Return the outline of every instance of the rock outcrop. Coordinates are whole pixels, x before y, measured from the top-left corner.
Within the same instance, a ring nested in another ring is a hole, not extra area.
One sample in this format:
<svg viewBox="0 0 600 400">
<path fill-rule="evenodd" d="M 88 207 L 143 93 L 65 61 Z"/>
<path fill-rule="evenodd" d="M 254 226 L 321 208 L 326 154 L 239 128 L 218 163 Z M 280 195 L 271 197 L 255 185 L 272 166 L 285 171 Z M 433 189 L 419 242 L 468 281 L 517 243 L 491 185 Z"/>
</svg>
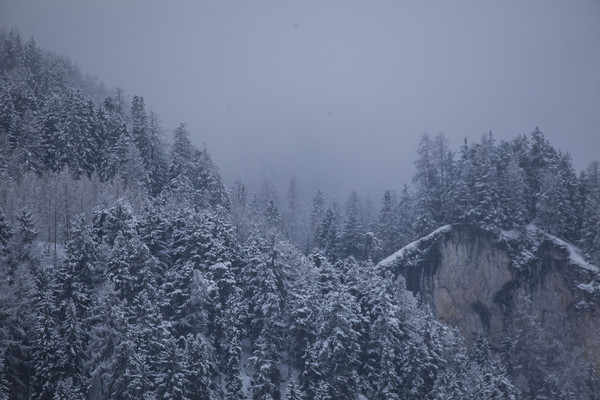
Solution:
<svg viewBox="0 0 600 400">
<path fill-rule="evenodd" d="M 529 226 L 520 231 L 492 233 L 470 225 L 450 225 L 441 228 L 429 235 L 407 246 L 378 264 L 378 268 L 404 277 L 408 289 L 419 294 L 423 302 L 429 304 L 436 318 L 449 326 L 458 328 L 470 343 L 479 332 L 486 332 L 492 347 L 500 348 L 504 336 L 513 332 L 515 317 L 524 303 L 528 304 L 528 312 L 533 314 L 545 330 L 561 332 L 555 338 L 570 346 L 580 347 L 588 357 L 600 363 L 600 284 L 600 269 L 584 261 L 575 248 L 567 243 L 543 232 L 533 226 Z"/>
</svg>

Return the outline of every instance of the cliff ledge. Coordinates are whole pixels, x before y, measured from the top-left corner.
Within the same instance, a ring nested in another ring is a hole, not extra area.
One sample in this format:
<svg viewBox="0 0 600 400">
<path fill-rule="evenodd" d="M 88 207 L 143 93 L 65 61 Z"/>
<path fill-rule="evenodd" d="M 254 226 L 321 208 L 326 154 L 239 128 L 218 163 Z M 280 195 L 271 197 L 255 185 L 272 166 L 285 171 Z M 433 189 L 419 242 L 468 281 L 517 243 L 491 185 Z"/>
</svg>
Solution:
<svg viewBox="0 0 600 400">
<path fill-rule="evenodd" d="M 555 338 L 570 346 L 581 348 L 586 354 L 600 364 L 600 268 L 585 262 L 575 247 L 530 225 L 518 231 L 492 233 L 471 225 L 447 225 L 410 244 L 379 263 L 377 267 L 384 272 L 390 271 L 395 277 L 404 276 L 408 290 L 420 295 L 423 302 L 429 305 L 438 320 L 461 331 L 468 343 L 480 332 L 485 332 L 492 346 L 499 348 L 504 337 L 513 332 L 516 315 L 527 302 L 527 313 L 533 314 L 546 331 L 557 332 Z"/>
</svg>

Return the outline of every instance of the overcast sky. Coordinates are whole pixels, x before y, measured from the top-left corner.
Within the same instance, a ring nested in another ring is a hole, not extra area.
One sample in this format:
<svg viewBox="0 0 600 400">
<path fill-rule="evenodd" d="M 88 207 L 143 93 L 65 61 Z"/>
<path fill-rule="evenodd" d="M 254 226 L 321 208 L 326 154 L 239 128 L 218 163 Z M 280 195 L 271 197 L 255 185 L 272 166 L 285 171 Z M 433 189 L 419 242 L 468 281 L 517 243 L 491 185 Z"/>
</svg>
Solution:
<svg viewBox="0 0 600 400">
<path fill-rule="evenodd" d="M 109 87 L 122 87 L 128 95 L 141 94 L 169 131 L 185 121 L 196 145 L 205 142 L 228 183 L 237 178 L 253 180 L 265 173 L 282 182 L 294 175 L 308 187 L 322 186 L 330 195 L 355 189 L 379 196 L 384 188 L 399 189 L 411 179 L 417 143 L 422 133 L 445 134 L 455 149 L 467 135 L 472 142 L 491 130 L 498 139 L 508 139 L 539 126 L 554 145 L 570 153 L 578 170 L 600 156 L 600 0 L 445 0 L 433 1 L 271 0 L 167 1 L 131 0 L 0 0 L 0 26 L 17 29 L 26 38 L 33 36 L 40 46 L 69 56 L 86 73 L 94 74 Z"/>
</svg>

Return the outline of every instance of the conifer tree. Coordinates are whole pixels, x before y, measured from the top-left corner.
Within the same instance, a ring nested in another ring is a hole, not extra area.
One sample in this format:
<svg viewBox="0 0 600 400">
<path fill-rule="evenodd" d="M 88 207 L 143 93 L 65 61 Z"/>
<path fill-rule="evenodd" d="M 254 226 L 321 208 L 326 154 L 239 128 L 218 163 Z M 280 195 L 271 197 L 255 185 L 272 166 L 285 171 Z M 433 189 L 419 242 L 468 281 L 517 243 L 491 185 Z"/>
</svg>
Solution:
<svg viewBox="0 0 600 400">
<path fill-rule="evenodd" d="M 314 340 L 314 317 L 316 313 L 314 305 L 316 298 L 313 292 L 314 288 L 314 284 L 307 284 L 306 277 L 296 279 L 289 291 L 286 303 L 285 317 L 286 319 L 285 323 L 288 328 L 287 333 L 288 352 L 290 356 L 290 363 L 296 367 L 300 367 L 302 363 L 302 358 L 304 351 Z"/>
<path fill-rule="evenodd" d="M 449 187 L 446 193 L 446 200 L 444 214 L 445 221 L 452 223 L 459 222 L 467 222 L 474 212 L 474 200 L 473 192 L 476 172 L 473 163 L 473 150 L 469 146 L 466 136 L 463 144 L 460 148 L 460 157 L 457 161 L 454 171 L 453 181 L 453 185 Z"/>
<path fill-rule="evenodd" d="M 478 398 L 485 399 L 511 399 L 513 400 L 517 398 L 517 392 L 506 376 L 504 369 L 501 365 L 499 360 L 495 355 L 491 353 L 488 342 L 484 335 L 480 333 L 475 342 L 471 357 L 474 364 L 472 372 L 474 376 L 474 393 Z"/>
<path fill-rule="evenodd" d="M 503 220 L 502 227 L 509 230 L 515 226 L 520 226 L 525 224 L 527 216 L 526 203 L 527 205 L 526 195 L 525 178 L 523 169 L 519 166 L 518 161 L 515 155 L 511 154 L 501 183 L 502 187 Z"/>
<path fill-rule="evenodd" d="M 99 165 L 98 170 L 103 181 L 108 181 L 119 175 L 122 171 L 122 167 L 127 163 L 127 158 L 131 144 L 131 138 L 125 123 L 117 99 L 109 97 L 105 99 L 102 107 L 98 111 L 98 128 L 102 133 L 100 140 L 100 148 Z"/>
<path fill-rule="evenodd" d="M 365 235 L 356 215 L 357 214 L 351 213 L 346 218 L 338 243 L 338 254 L 340 258 L 353 257 L 357 259 L 362 259 L 364 254 Z"/>
<path fill-rule="evenodd" d="M 289 379 L 286 392 L 285 400 L 302 400 L 302 396 L 297 386 L 295 378 L 293 376 Z"/>
<path fill-rule="evenodd" d="M 168 336 L 163 339 L 162 348 L 158 358 L 158 373 L 156 379 L 156 391 L 158 396 L 163 399 L 184 400 L 193 398 L 188 396 L 187 389 L 189 385 L 188 378 L 192 372 L 188 370 L 185 355 L 172 336 Z"/>
<path fill-rule="evenodd" d="M 149 169 L 150 165 L 148 161 L 151 144 L 149 138 L 149 124 L 143 97 L 135 95 L 132 100 L 130 111 L 131 115 L 131 132 L 133 141 L 140 153 L 144 162 L 144 166 Z"/>
<path fill-rule="evenodd" d="M 322 374 L 319 362 L 316 348 L 312 345 L 305 348 L 303 359 L 303 366 L 300 377 L 300 390 L 305 399 L 308 398 L 315 398 L 319 387 L 319 383 L 322 378 Z"/>
<path fill-rule="evenodd" d="M 442 170 L 439 166 L 444 165 L 438 159 L 438 153 L 443 154 L 443 148 L 441 152 L 436 152 L 436 144 L 427 133 L 422 135 L 417 152 L 419 158 L 415 161 L 416 171 L 413 181 L 417 186 L 416 213 L 415 217 L 416 223 L 415 228 L 419 236 L 426 234 L 437 227 L 441 222 L 441 179 L 440 174 Z M 438 143 L 443 145 L 443 140 Z"/>
<path fill-rule="evenodd" d="M 0 357 L 0 400 L 9 400 L 10 398 L 10 394 L 7 380 L 5 376 L 4 360 Z"/>
<path fill-rule="evenodd" d="M 382 249 L 384 254 L 388 255 L 398 250 L 397 246 L 399 241 L 398 235 L 399 225 L 396 214 L 397 207 L 396 206 L 392 194 L 390 190 L 385 190 L 382 200 L 382 206 L 379 215 L 377 227 L 377 233 L 382 242 Z"/>
<path fill-rule="evenodd" d="M 310 221 L 311 231 L 314 235 L 318 226 L 320 223 L 326 211 L 325 206 L 325 198 L 323 192 L 320 190 L 318 190 L 312 200 L 311 218 Z"/>
<path fill-rule="evenodd" d="M 12 234 L 12 230 L 10 225 L 5 214 L 0 206 L 0 259 L 2 259 L 7 255 L 9 248 L 8 248 Z"/>
<path fill-rule="evenodd" d="M 225 386 L 226 398 L 229 400 L 241 400 L 246 398 L 243 388 L 243 383 L 240 374 L 240 363 L 242 356 L 242 345 L 240 339 L 241 333 L 236 324 L 229 325 L 226 333 L 225 362 Z"/>
<path fill-rule="evenodd" d="M 486 228 L 494 228 L 499 226 L 502 219 L 498 186 L 498 176 L 496 167 L 498 163 L 498 155 L 494 143 L 495 141 L 490 131 L 489 135 L 484 135 L 480 144 L 475 147 L 473 159 L 473 166 L 478 173 L 475 177 L 473 190 L 474 206 L 470 221 L 478 224 Z"/>
<path fill-rule="evenodd" d="M 531 139 L 530 145 L 522 166 L 525 172 L 527 184 L 529 191 L 529 197 L 530 202 L 528 206 L 529 211 L 532 218 L 536 217 L 535 206 L 538 202 L 538 198 L 541 192 L 542 177 L 545 171 L 556 166 L 556 152 L 547 140 L 538 126 L 530 135 Z"/>
<path fill-rule="evenodd" d="M 65 398 L 70 394 L 74 394 L 79 393 L 79 397 L 84 394 L 89 384 L 85 370 L 85 364 L 87 360 L 86 347 L 87 338 L 82 326 L 82 320 L 72 299 L 63 305 L 64 309 L 64 314 L 60 329 L 58 360 L 58 368 L 60 381 L 64 385 L 57 387 L 57 393 L 64 391 L 61 398 Z"/>
<path fill-rule="evenodd" d="M 90 364 L 89 375 L 91 382 L 90 387 L 90 393 L 107 394 L 113 391 L 114 379 L 119 379 L 118 375 L 114 374 L 120 354 L 116 353 L 120 348 L 121 342 L 127 338 L 129 325 L 127 319 L 125 305 L 120 299 L 111 281 L 106 279 L 94 294 L 91 312 L 89 338 L 89 342 L 87 350 L 90 356 Z"/>
<path fill-rule="evenodd" d="M 582 229 L 580 242 L 585 252 L 596 262 L 600 259 L 600 235 L 597 233 L 600 232 L 600 163 L 594 161 L 586 170 L 582 180 L 583 193 Z"/>
<path fill-rule="evenodd" d="M 121 400 L 125 400 L 135 398 L 150 398 L 154 392 L 154 383 L 151 381 L 145 357 L 136 347 L 133 340 L 126 335 L 117 347 L 115 352 L 116 357 L 112 366 L 111 365 L 112 377 L 109 392 L 114 399 Z"/>
<path fill-rule="evenodd" d="M 278 360 L 277 350 L 273 339 L 270 333 L 265 331 L 260 334 L 254 346 L 253 356 L 249 360 L 254 366 L 254 372 L 251 385 L 252 387 L 252 396 L 253 400 L 259 400 L 266 399 L 268 395 L 274 400 L 281 400 L 281 395 L 279 387 L 280 376 L 277 364 Z"/>
<path fill-rule="evenodd" d="M 340 394 L 332 395 L 333 390 L 326 381 L 321 381 L 316 392 L 314 399 L 317 400 L 333 400 L 337 398 L 344 399 L 350 399 L 354 397 L 341 397 Z"/>
<path fill-rule="evenodd" d="M 333 291 L 326 297 L 318 319 L 318 328 L 316 340 L 314 345 L 318 358 L 320 369 L 324 379 L 330 387 L 331 393 L 335 398 L 346 399 L 353 398 L 358 391 L 359 343 L 359 334 L 357 329 L 359 325 L 357 305 L 346 291 Z"/>
<path fill-rule="evenodd" d="M 327 257 L 332 260 L 336 259 L 337 253 L 338 227 L 334 209 L 331 206 L 327 211 L 317 230 L 317 244 Z"/>
<path fill-rule="evenodd" d="M 56 272 L 56 294 L 61 310 L 64 302 L 72 301 L 81 319 L 86 319 L 89 312 L 91 293 L 97 281 L 98 260 L 96 249 L 96 244 L 93 240 L 90 228 L 87 226 L 83 214 L 74 221 L 72 238 L 67 244 L 67 252 L 65 261 L 59 266 Z M 64 309 L 60 311 L 64 314 Z"/>
<path fill-rule="evenodd" d="M 267 207 L 265 211 L 265 219 L 269 228 L 279 228 L 281 221 L 281 215 L 278 207 L 274 200 L 270 199 L 268 202 Z"/>
<path fill-rule="evenodd" d="M 398 228 L 398 241 L 393 251 L 396 251 L 412 241 L 414 238 L 414 220 L 413 216 L 414 200 L 409 191 L 407 185 L 404 185 L 402 192 L 399 198 L 396 211 Z"/>
<path fill-rule="evenodd" d="M 6 277 L 3 281 L 0 308 L 3 314 L 3 320 L 0 326 L 0 333 L 3 340 L 3 353 L 5 368 L 5 375 L 12 396 L 28 396 L 31 376 L 30 371 L 30 357 L 32 330 L 34 326 L 34 315 L 35 277 L 39 270 L 39 259 L 33 248 L 34 241 L 38 233 L 35 227 L 35 219 L 31 211 L 25 208 L 20 208 L 15 215 L 15 220 L 14 232 L 9 243 L 9 251 L 4 272 Z"/>
<path fill-rule="evenodd" d="M 36 285 L 35 306 L 36 312 L 33 333 L 33 337 L 31 353 L 32 357 L 32 367 L 35 372 L 33 377 L 32 388 L 32 393 L 36 398 L 45 399 L 52 399 L 55 390 L 54 383 L 58 381 L 59 377 L 59 361 L 62 351 L 59 341 L 59 334 L 57 320 L 57 315 L 56 302 L 53 291 L 52 282 L 48 273 L 42 270 L 36 280 Z"/>
<path fill-rule="evenodd" d="M 187 349 L 187 383 L 186 394 L 190 399 L 209 400 L 213 398 L 214 386 L 212 380 L 215 370 L 211 355 L 209 354 L 208 347 L 205 340 L 201 334 L 189 334 L 186 339 Z"/>
</svg>

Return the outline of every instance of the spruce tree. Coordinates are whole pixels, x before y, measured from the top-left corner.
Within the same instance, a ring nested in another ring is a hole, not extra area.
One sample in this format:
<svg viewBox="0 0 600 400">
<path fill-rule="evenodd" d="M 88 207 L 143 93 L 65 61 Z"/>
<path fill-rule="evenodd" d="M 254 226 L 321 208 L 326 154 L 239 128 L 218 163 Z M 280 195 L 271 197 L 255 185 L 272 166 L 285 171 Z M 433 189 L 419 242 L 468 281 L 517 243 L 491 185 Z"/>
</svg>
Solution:
<svg viewBox="0 0 600 400">
<path fill-rule="evenodd" d="M 295 378 L 292 376 L 288 381 L 286 393 L 285 400 L 302 400 L 302 396 L 299 389 L 298 389 Z"/>
<path fill-rule="evenodd" d="M 279 370 L 277 365 L 278 361 L 278 353 L 273 339 L 270 333 L 265 331 L 260 334 L 254 346 L 253 356 L 248 360 L 254 365 L 254 371 L 251 384 L 252 388 L 252 396 L 253 400 L 262 400 L 269 396 L 274 400 L 281 400 L 281 395 L 279 387 L 280 375 Z"/>
<path fill-rule="evenodd" d="M 211 400 L 214 395 L 213 375 L 215 374 L 215 367 L 205 339 L 199 334 L 190 334 L 186 337 L 187 353 L 186 357 L 187 361 L 186 378 L 187 381 L 186 394 L 190 399 L 205 400 Z M 226 385 L 227 383 L 227 375 L 226 377 Z"/>
<path fill-rule="evenodd" d="M 9 400 L 10 398 L 10 394 L 7 380 L 5 374 L 4 360 L 0 357 L 0 400 Z"/>
<path fill-rule="evenodd" d="M 58 312 L 54 295 L 53 283 L 49 274 L 45 271 L 41 271 L 36 280 L 36 285 L 35 306 L 36 312 L 33 333 L 33 338 L 31 351 L 33 372 L 32 393 L 36 398 L 43 399 L 52 399 L 55 391 L 54 384 L 58 381 L 60 367 L 59 360 L 62 356 L 62 350 L 59 339 Z"/>
<path fill-rule="evenodd" d="M 163 339 L 162 348 L 158 357 L 158 372 L 156 378 L 156 391 L 158 396 L 163 399 L 182 400 L 192 399 L 187 392 L 189 385 L 188 379 L 191 375 L 185 358 L 185 354 L 176 341 L 171 335 Z"/>
<path fill-rule="evenodd" d="M 377 225 L 377 234 L 382 241 L 382 250 L 385 255 L 389 255 L 398 250 L 397 246 L 399 241 L 398 236 L 399 225 L 396 214 L 397 207 L 396 207 L 394 199 L 390 190 L 385 190 L 382 200 L 382 206 L 379 215 Z"/>
<path fill-rule="evenodd" d="M 317 245 L 330 260 L 335 260 L 337 256 L 338 225 L 333 207 L 330 207 L 325 214 L 325 216 L 318 227 L 317 232 Z"/>
<path fill-rule="evenodd" d="M 346 217 L 342 231 L 338 241 L 338 255 L 340 258 L 353 257 L 356 259 L 363 259 L 365 248 L 365 234 L 356 214 L 352 213 Z"/>
</svg>

